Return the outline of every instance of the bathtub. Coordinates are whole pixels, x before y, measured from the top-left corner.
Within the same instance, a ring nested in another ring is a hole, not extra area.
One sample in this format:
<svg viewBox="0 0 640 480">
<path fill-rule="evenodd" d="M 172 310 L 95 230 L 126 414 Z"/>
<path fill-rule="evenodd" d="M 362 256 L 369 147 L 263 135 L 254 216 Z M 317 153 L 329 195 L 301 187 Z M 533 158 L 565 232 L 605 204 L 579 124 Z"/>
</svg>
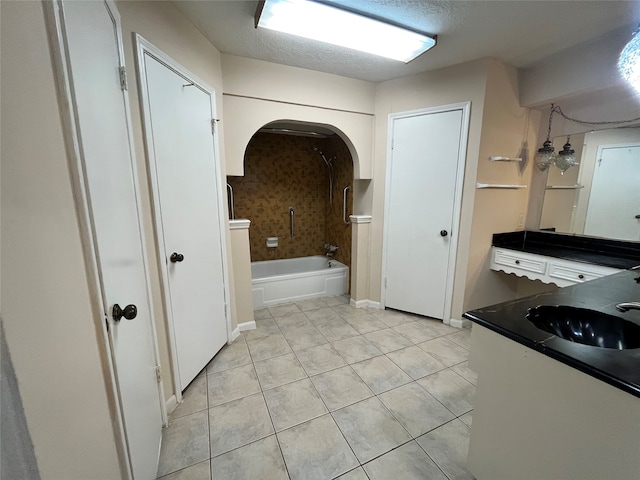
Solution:
<svg viewBox="0 0 640 480">
<path fill-rule="evenodd" d="M 298 258 L 255 262 L 251 262 L 253 300 L 255 309 L 278 304 L 287 303 L 310 298 L 327 296 L 344 295 L 348 290 L 348 267 L 334 259 L 328 260 L 324 255 Z"/>
</svg>

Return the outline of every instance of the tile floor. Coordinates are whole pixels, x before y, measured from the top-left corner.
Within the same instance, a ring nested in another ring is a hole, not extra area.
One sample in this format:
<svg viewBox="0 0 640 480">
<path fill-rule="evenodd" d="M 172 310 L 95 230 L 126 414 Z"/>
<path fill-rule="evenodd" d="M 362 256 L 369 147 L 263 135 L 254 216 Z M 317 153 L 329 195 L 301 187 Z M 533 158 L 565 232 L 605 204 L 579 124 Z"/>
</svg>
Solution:
<svg viewBox="0 0 640 480">
<path fill-rule="evenodd" d="M 164 480 L 213 480 L 224 479 L 307 480 L 339 478 L 345 480 L 473 479 L 465 469 L 472 414 L 472 401 L 475 391 L 475 374 L 467 367 L 470 329 L 454 329 L 437 321 L 398 312 L 352 308 L 347 297 L 329 297 L 263 309 L 255 312 L 257 329 L 245 332 L 233 344 L 225 346 L 186 390 L 182 402 L 170 416 L 170 426 L 164 430 L 158 477 Z"/>
</svg>

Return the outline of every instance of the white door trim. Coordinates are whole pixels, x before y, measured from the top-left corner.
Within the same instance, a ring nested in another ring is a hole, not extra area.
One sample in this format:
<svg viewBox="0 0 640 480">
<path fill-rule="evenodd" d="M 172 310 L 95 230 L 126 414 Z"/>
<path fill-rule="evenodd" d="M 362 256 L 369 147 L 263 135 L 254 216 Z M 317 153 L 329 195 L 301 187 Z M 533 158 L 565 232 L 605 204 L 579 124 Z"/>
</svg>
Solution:
<svg viewBox="0 0 640 480">
<path fill-rule="evenodd" d="M 154 227 L 157 246 L 157 261 L 159 270 L 161 274 L 161 286 L 163 294 L 163 306 L 167 321 L 175 399 L 179 403 L 182 398 L 181 385 L 177 360 L 177 346 L 174 331 L 174 321 L 171 308 L 169 304 L 170 295 L 169 288 L 169 274 L 165 257 L 166 252 L 162 224 L 162 217 L 159 200 L 160 196 L 157 178 L 157 170 L 156 159 L 153 149 L 149 147 L 148 139 L 153 138 L 148 100 L 147 78 L 144 66 L 144 55 L 150 56 L 210 96 L 213 115 L 212 122 L 217 122 L 217 113 L 215 99 L 215 90 L 137 33 L 135 37 L 138 75 L 139 96 L 142 114 L 147 164 L 149 171 L 149 181 L 152 197 Z M 218 128 L 213 128 L 213 134 L 215 181 L 219 187 L 217 191 L 218 201 L 218 214 L 221 237 L 223 278 L 225 302 L 225 319 L 227 326 L 227 342 L 232 338 L 232 333 L 230 313 L 230 292 L 226 242 L 227 218 L 224 208 L 227 200 L 222 198 L 222 183 L 218 135 Z"/>
<path fill-rule="evenodd" d="M 381 298 L 380 305 L 383 310 L 386 305 L 386 287 L 388 231 L 388 219 L 390 204 L 391 170 L 392 165 L 394 126 L 395 120 L 431 114 L 442 113 L 457 110 L 462 110 L 461 133 L 455 186 L 452 228 L 450 233 L 451 245 L 448 262 L 449 266 L 446 281 L 446 290 L 444 304 L 444 323 L 449 325 L 451 318 L 453 291 L 458 244 L 463 185 L 466 161 L 467 145 L 470 117 L 470 111 L 471 101 L 390 114 L 388 122 L 385 189 L 384 206 L 383 235 L 381 288 Z"/>
<path fill-rule="evenodd" d="M 59 99 L 62 124 L 80 233 L 87 274 L 87 281 L 100 349 L 100 355 L 103 360 L 107 400 L 113 411 L 113 424 L 116 447 L 120 461 L 120 469 L 125 480 L 133 480 L 133 473 L 131 459 L 128 451 L 124 418 L 119 398 L 119 390 L 107 325 L 110 314 L 104 300 L 95 237 L 93 233 L 87 182 L 81 143 L 78 135 L 79 125 L 74 106 L 74 95 L 72 91 L 71 65 L 66 46 L 66 31 L 62 0 L 51 2 L 43 2 L 46 20 L 52 47 L 52 55 Z M 159 366 L 159 353 L 151 295 L 145 236 L 140 223 L 139 228 L 147 292 L 147 307 L 149 312 L 154 347 L 153 351 L 155 364 Z M 132 163 L 132 172 L 138 219 L 142 218 L 139 184 L 133 139 L 130 133 L 129 141 Z M 124 54 L 119 11 L 114 0 L 103 0 L 107 4 L 117 26 L 118 50 L 121 65 L 124 65 Z M 161 379 L 158 384 L 158 397 L 163 423 L 167 424 L 167 416 L 163 396 L 163 385 Z M 128 131 L 132 131 L 129 97 L 127 93 L 123 95 Z"/>
</svg>

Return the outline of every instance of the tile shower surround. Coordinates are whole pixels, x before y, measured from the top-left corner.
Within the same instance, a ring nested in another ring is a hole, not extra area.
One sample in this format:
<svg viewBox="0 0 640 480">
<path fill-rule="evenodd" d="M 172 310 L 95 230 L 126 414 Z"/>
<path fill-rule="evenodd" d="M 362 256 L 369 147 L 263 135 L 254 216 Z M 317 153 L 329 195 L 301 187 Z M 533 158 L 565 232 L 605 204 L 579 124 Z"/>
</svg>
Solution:
<svg viewBox="0 0 640 480">
<path fill-rule="evenodd" d="M 387 480 L 393 478 L 405 480 L 473 480 L 465 467 L 470 432 L 476 376 L 468 367 L 470 329 L 457 330 L 432 319 L 396 312 L 352 308 L 346 296 L 309 300 L 257 310 L 255 316 L 257 328 L 243 333 L 235 342 L 224 347 L 184 392 L 183 402 L 170 415 L 169 427 L 164 430 L 158 475 L 163 480 L 223 480 L 227 479 L 304 480 Z"/>
<path fill-rule="evenodd" d="M 251 260 L 258 261 L 300 257 L 324 254 L 323 244 L 330 243 L 338 245 L 337 260 L 349 266 L 351 262 L 351 226 L 342 224 L 342 198 L 344 186 L 353 185 L 353 165 L 349 149 L 339 137 L 323 139 L 264 133 L 256 133 L 249 143 L 245 155 L 245 176 L 226 177 L 234 192 L 236 218 L 246 218 L 252 221 L 249 231 Z M 329 205 L 329 176 L 327 167 L 319 154 L 313 151 L 312 146 L 321 149 L 327 158 L 335 156 L 334 167 L 333 206 Z M 290 239 L 289 206 L 295 209 L 295 237 Z M 279 237 L 279 248 L 266 248 L 266 237 Z M 349 192 L 347 214 L 353 213 L 353 195 Z"/>
</svg>

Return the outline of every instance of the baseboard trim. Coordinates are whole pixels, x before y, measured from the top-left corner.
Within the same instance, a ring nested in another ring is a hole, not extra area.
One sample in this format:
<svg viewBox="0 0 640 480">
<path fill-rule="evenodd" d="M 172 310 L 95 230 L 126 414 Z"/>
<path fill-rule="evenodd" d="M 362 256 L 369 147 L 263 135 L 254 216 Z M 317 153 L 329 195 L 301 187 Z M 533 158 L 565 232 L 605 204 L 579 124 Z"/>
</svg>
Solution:
<svg viewBox="0 0 640 480">
<path fill-rule="evenodd" d="M 380 302 L 377 302 L 369 300 L 368 299 L 356 301 L 352 298 L 350 300 L 350 305 L 356 308 L 364 308 L 381 309 Z"/>
<path fill-rule="evenodd" d="M 239 337 L 240 333 L 240 329 L 239 324 L 231 333 L 228 344 L 234 341 Z"/>
<path fill-rule="evenodd" d="M 175 394 L 174 394 L 166 400 L 165 405 L 166 410 L 167 414 L 169 414 L 178 406 L 177 402 Z"/>
<path fill-rule="evenodd" d="M 253 320 L 251 321 L 238 324 L 238 328 L 240 332 L 256 329 L 256 322 Z"/>
<path fill-rule="evenodd" d="M 457 319 L 451 318 L 449 322 L 449 326 L 456 328 L 469 328 L 471 325 L 471 321 L 466 319 Z"/>
</svg>

